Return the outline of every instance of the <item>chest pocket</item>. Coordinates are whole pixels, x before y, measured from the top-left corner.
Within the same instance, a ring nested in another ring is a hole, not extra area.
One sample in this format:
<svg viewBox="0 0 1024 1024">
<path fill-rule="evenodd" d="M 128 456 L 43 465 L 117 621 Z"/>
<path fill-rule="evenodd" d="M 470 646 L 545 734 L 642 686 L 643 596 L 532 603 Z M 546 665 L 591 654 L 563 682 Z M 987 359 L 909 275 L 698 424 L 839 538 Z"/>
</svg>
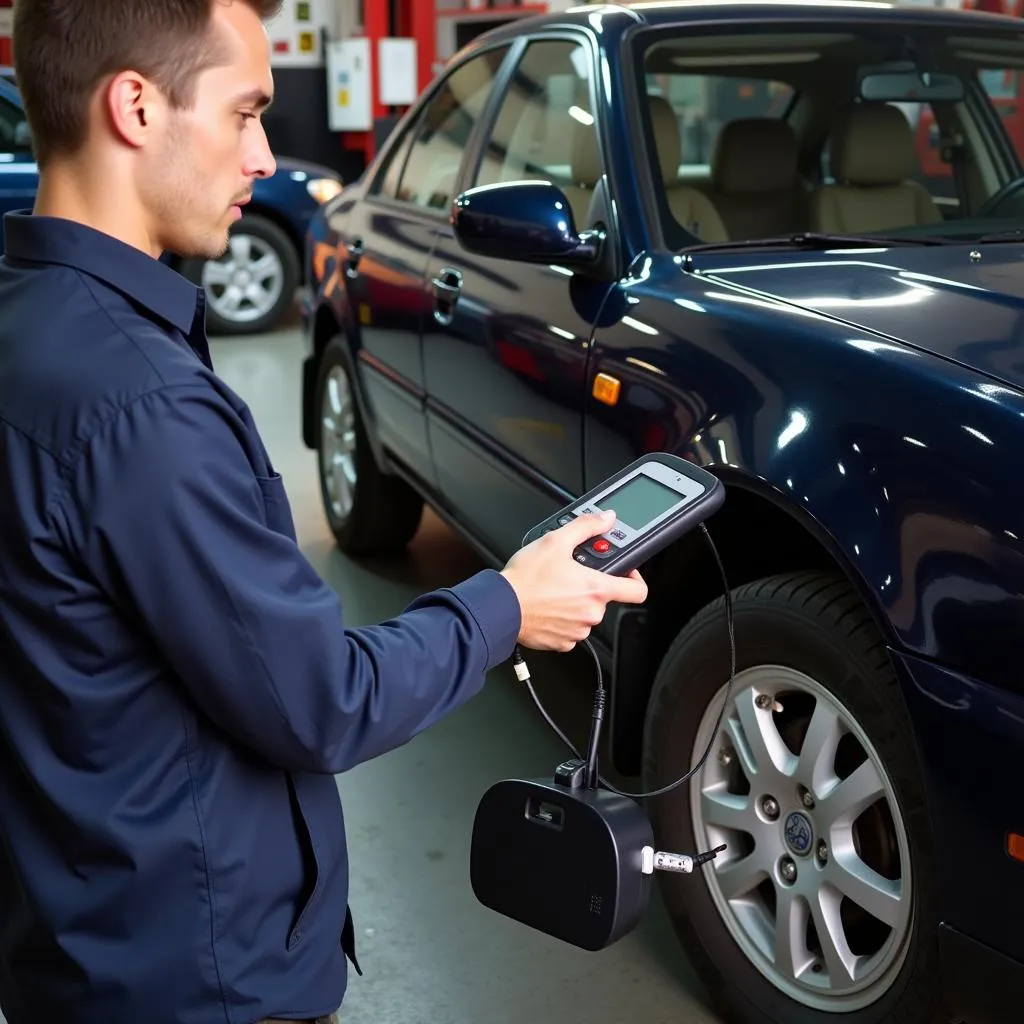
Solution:
<svg viewBox="0 0 1024 1024">
<path fill-rule="evenodd" d="M 271 470 L 271 475 L 267 477 L 258 476 L 257 480 L 262 494 L 267 524 L 271 530 L 295 540 L 296 536 L 293 519 L 283 480 L 279 474 Z"/>
</svg>

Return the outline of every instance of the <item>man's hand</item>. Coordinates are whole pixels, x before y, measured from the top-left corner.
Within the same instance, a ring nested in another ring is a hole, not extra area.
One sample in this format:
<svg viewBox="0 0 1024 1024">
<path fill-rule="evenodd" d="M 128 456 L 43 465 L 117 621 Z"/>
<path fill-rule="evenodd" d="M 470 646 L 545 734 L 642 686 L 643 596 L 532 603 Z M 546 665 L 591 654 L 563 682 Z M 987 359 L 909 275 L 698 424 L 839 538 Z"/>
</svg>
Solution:
<svg viewBox="0 0 1024 1024">
<path fill-rule="evenodd" d="M 533 649 L 566 652 L 588 637 L 592 628 L 602 622 L 609 602 L 641 604 L 647 599 L 647 586 L 637 571 L 623 578 L 580 565 L 573 558 L 573 551 L 579 545 L 609 529 L 615 521 L 615 513 L 610 511 L 599 515 L 585 515 L 529 544 L 514 555 L 502 571 L 518 597 L 522 612 L 522 624 L 519 636 L 520 644 Z"/>
</svg>

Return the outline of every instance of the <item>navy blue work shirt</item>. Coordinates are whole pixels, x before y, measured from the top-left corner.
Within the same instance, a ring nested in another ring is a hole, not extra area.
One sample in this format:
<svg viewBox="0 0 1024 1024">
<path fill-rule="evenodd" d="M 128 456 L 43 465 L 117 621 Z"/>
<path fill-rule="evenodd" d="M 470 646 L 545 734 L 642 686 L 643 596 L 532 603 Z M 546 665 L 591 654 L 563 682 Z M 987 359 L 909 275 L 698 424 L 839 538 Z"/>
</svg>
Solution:
<svg viewBox="0 0 1024 1024">
<path fill-rule="evenodd" d="M 250 1024 L 266 1016 L 310 1018 L 337 1010 L 347 986 L 346 952 L 354 961 L 345 834 L 335 773 L 398 746 L 479 691 L 486 671 L 512 654 L 521 620 L 516 594 L 500 574 L 487 570 L 452 588 L 428 594 L 390 623 L 345 630 L 338 599 L 297 548 L 287 497 L 245 404 L 211 370 L 202 292 L 166 265 L 102 233 L 68 221 L 19 213 L 4 219 L 6 254 L 0 261 L 0 1004 L 11 1024 Z"/>
</svg>

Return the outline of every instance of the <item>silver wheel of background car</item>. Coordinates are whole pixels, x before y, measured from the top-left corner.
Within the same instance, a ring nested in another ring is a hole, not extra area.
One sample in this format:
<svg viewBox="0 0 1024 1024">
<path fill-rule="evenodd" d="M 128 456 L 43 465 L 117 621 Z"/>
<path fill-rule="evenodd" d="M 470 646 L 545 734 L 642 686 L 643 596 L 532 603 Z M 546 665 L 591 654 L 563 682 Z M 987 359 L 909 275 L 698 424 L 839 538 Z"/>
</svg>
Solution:
<svg viewBox="0 0 1024 1024">
<path fill-rule="evenodd" d="M 690 802 L 694 834 L 710 848 L 726 842 L 729 848 L 704 870 L 710 894 L 730 933 L 748 958 L 775 987 L 799 1003 L 824 1012 L 852 1012 L 874 1002 L 888 989 L 904 962 L 911 933 L 912 913 L 909 843 L 892 784 L 877 753 L 852 715 L 819 682 L 792 668 L 764 664 L 740 672 L 706 765 L 691 781 Z M 708 745 L 725 693 L 725 686 L 708 704 L 693 745 L 698 758 Z M 788 699 L 812 709 L 798 718 L 785 718 L 772 711 Z"/>
<path fill-rule="evenodd" d="M 244 324 L 256 322 L 267 316 L 280 301 L 285 282 L 285 270 L 279 253 L 268 241 L 253 234 L 238 232 L 230 236 L 228 249 L 220 260 L 207 260 L 202 269 L 201 283 L 206 292 L 209 305 L 222 320 L 235 324 Z"/>
<path fill-rule="evenodd" d="M 327 497 L 334 515 L 341 521 L 351 513 L 354 501 L 356 481 L 356 433 L 354 399 L 348 376 L 342 366 L 334 365 L 329 370 L 322 393 L 320 452 L 323 478 Z"/>
</svg>

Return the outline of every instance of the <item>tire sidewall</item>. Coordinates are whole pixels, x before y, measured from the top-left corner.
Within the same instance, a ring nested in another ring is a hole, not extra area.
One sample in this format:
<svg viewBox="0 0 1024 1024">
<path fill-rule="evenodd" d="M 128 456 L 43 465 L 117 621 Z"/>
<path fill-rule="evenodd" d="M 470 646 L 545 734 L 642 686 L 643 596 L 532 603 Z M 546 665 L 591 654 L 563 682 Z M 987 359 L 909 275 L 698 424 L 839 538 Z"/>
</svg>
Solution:
<svg viewBox="0 0 1024 1024">
<path fill-rule="evenodd" d="M 842 646 L 839 632 L 791 607 L 760 599 L 745 599 L 743 589 L 733 598 L 738 672 L 762 664 L 787 665 L 821 682 L 861 725 L 882 760 L 893 787 L 909 840 L 914 905 L 910 946 L 899 975 L 883 997 L 862 1011 L 840 1015 L 813 1010 L 786 997 L 746 958 L 726 926 L 705 882 L 692 878 L 661 878 L 664 899 L 675 927 L 706 983 L 734 1020 L 770 1024 L 825 1024 L 838 1018 L 857 1024 L 877 1024 L 901 1017 L 909 1022 L 921 1019 L 910 1007 L 929 1004 L 933 996 L 936 961 L 937 889 L 925 790 L 909 725 L 894 679 L 880 679 L 878 668 L 853 645 Z M 644 790 L 651 790 L 675 780 L 689 769 L 698 725 L 708 705 L 729 677 L 729 655 L 723 602 L 716 602 L 715 615 L 698 616 L 668 653 L 656 680 L 646 724 Z M 689 800 L 689 782 L 648 804 L 661 849 L 688 851 L 696 849 Z"/>
</svg>

